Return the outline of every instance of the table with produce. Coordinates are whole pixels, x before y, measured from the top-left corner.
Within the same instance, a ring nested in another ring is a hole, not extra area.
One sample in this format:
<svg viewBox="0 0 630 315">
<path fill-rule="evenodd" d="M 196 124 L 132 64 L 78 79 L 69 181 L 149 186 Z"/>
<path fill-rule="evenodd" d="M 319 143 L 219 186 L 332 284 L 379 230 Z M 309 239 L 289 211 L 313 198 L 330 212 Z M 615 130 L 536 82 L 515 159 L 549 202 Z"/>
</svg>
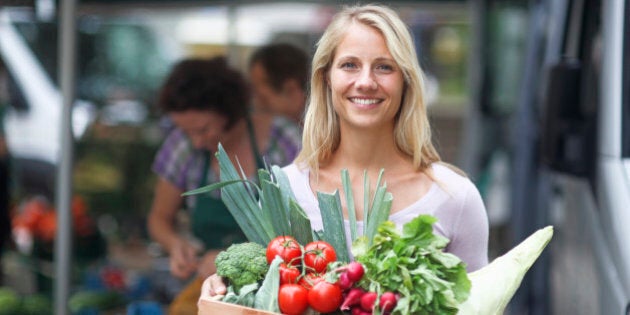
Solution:
<svg viewBox="0 0 630 315">
<path fill-rule="evenodd" d="M 219 162 L 221 182 L 185 193 L 191 195 L 221 189 L 223 201 L 246 235 L 249 242 L 234 244 L 220 253 L 216 258 L 217 273 L 227 284 L 227 294 L 199 302 L 199 314 L 342 314 L 362 315 L 409 314 L 502 314 L 525 274 L 552 238 L 553 228 L 548 226 L 537 231 L 517 246 L 481 269 L 467 275 L 465 265 L 457 256 L 443 251 L 449 240 L 432 232 L 436 218 L 422 214 L 404 225 L 401 232 L 388 219 L 393 198 L 379 177 L 376 182 L 376 190 L 372 196 L 362 196 L 366 206 L 363 220 L 365 228 L 360 234 L 357 229 L 354 201 L 349 185 L 349 175 L 344 171 L 341 175 L 348 213 L 351 241 L 346 239 L 341 201 L 338 193 L 317 193 L 324 230 L 314 231 L 307 216 L 296 201 L 286 177 L 281 168 L 274 166 L 258 171 L 258 184 L 248 180 L 238 172 L 221 146 L 216 154 Z"/>
</svg>

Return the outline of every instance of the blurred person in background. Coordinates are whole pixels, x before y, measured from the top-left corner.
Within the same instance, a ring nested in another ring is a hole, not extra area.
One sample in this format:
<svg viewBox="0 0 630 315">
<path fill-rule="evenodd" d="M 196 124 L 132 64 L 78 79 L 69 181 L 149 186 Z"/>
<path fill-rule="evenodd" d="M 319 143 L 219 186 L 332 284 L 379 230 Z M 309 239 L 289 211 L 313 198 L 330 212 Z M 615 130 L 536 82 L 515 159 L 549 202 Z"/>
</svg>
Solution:
<svg viewBox="0 0 630 315">
<path fill-rule="evenodd" d="M 159 94 L 158 104 L 161 111 L 170 118 L 176 127 L 168 135 L 156 155 L 152 169 L 158 176 L 151 209 L 148 218 L 149 235 L 166 249 L 170 256 L 170 271 L 177 278 L 194 280 L 175 298 L 170 307 L 170 314 L 197 314 L 196 303 L 201 288 L 201 280 L 215 272 L 214 260 L 219 251 L 234 243 L 246 241 L 244 235 L 222 201 L 218 190 L 212 193 L 187 197 L 181 197 L 182 193 L 219 181 L 219 166 L 214 154 L 220 142 L 236 165 L 236 156 L 246 175 L 255 179 L 257 169 L 264 167 L 263 156 L 267 164 L 283 166 L 291 162 L 298 152 L 300 145 L 300 128 L 287 118 L 263 113 L 249 114 L 250 94 L 245 80 L 238 71 L 229 67 L 223 56 L 211 59 L 185 59 L 176 64 L 166 79 Z M 200 246 L 177 229 L 177 214 L 181 208 L 188 208 L 192 236 L 201 242 Z"/>
<path fill-rule="evenodd" d="M 283 115 L 290 118 L 297 123 L 301 124 L 303 117 L 306 99 L 306 86 L 308 81 L 310 60 L 306 52 L 294 45 L 283 43 L 274 43 L 262 47 L 253 53 L 249 63 L 249 75 L 253 91 L 255 110 L 272 113 L 276 115 Z"/>
</svg>

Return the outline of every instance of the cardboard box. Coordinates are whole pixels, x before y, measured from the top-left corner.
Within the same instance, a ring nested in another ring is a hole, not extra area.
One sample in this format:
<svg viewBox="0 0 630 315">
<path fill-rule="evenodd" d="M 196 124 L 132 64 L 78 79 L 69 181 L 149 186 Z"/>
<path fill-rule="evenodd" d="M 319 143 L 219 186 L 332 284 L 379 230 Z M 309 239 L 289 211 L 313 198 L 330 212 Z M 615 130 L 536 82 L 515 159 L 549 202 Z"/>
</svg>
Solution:
<svg viewBox="0 0 630 315">
<path fill-rule="evenodd" d="M 234 304 L 217 301 L 200 300 L 198 306 L 198 315 L 280 315 L 280 314 L 271 312 L 258 310 L 253 308 L 246 307 Z"/>
</svg>

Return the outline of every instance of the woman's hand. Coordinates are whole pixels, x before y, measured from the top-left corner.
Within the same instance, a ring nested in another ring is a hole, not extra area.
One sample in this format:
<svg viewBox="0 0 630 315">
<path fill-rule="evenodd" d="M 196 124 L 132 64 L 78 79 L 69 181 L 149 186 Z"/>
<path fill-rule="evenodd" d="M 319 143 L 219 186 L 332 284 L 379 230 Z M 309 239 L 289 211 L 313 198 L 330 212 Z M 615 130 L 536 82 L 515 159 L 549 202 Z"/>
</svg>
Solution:
<svg viewBox="0 0 630 315">
<path fill-rule="evenodd" d="M 221 295 L 225 295 L 227 291 L 226 285 L 224 283 L 222 278 L 215 274 L 214 274 L 209 277 L 205 279 L 202 285 L 199 301 L 204 300 L 212 300 L 216 296 Z"/>
<path fill-rule="evenodd" d="M 216 273 L 216 266 L 214 262 L 219 251 L 213 250 L 205 253 L 205 254 L 201 259 L 198 266 L 197 272 L 197 276 L 202 279 L 205 279 Z"/>
<path fill-rule="evenodd" d="M 199 264 L 196 254 L 197 254 L 197 249 L 190 243 L 185 240 L 180 240 L 171 248 L 170 255 L 170 269 L 172 274 L 176 277 L 183 279 L 187 279 L 196 272 Z"/>
</svg>

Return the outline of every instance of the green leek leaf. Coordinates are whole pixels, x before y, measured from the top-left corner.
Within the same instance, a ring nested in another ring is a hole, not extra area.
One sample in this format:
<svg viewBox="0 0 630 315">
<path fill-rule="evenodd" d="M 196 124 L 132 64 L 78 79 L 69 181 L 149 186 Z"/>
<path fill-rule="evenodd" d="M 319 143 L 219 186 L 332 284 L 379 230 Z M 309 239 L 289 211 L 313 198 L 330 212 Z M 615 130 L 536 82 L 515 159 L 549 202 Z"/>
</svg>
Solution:
<svg viewBox="0 0 630 315">
<path fill-rule="evenodd" d="M 348 171 L 347 169 L 343 169 L 341 173 L 343 187 L 346 199 L 347 206 L 348 216 L 350 227 L 350 231 L 351 239 L 354 240 L 358 237 L 357 232 L 357 223 L 356 212 L 354 203 L 354 199 Z"/>
<path fill-rule="evenodd" d="M 334 247 L 337 254 L 337 261 L 349 262 L 349 258 L 345 230 L 344 221 L 339 193 L 337 190 L 333 194 L 318 192 L 317 194 L 324 231 L 323 235 L 323 239 Z"/>
</svg>

